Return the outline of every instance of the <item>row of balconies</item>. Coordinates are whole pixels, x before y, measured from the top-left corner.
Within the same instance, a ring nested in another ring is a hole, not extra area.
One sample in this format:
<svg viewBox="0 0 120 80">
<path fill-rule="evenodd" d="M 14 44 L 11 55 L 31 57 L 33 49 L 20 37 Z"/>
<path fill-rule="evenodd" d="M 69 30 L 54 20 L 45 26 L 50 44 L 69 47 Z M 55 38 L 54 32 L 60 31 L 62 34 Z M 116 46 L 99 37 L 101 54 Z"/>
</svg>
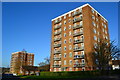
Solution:
<svg viewBox="0 0 120 80">
<path fill-rule="evenodd" d="M 83 39 L 76 39 L 78 40 L 74 40 L 74 44 L 81 43 L 83 43 Z"/>
<path fill-rule="evenodd" d="M 83 31 L 79 31 L 81 32 L 74 33 L 73 36 L 75 37 L 76 36 L 83 35 Z"/>
<path fill-rule="evenodd" d="M 54 43 L 56 41 L 60 41 L 61 39 L 61 37 L 57 37 L 59 38 L 54 38 Z"/>
<path fill-rule="evenodd" d="M 75 51 L 80 51 L 84 50 L 84 47 L 74 47 L 74 51 L 77 52 Z"/>
<path fill-rule="evenodd" d="M 54 54 L 60 54 L 61 52 L 61 50 L 56 50 L 55 49 Z"/>
<path fill-rule="evenodd" d="M 77 11 L 72 14 L 73 17 L 79 15 L 83 13 L 81 11 Z"/>
<path fill-rule="evenodd" d="M 54 25 L 59 23 L 63 20 L 58 19 L 56 21 L 55 19 Z"/>
<path fill-rule="evenodd" d="M 73 29 L 83 28 L 82 27 L 84 26 L 82 25 L 75 25 L 74 27 L 73 25 Z"/>
<path fill-rule="evenodd" d="M 54 60 L 57 61 L 61 60 L 61 58 L 57 57 L 55 57 Z"/>
<path fill-rule="evenodd" d="M 60 47 L 61 45 L 61 43 L 57 43 L 59 44 L 54 44 L 54 48 Z"/>
<path fill-rule="evenodd" d="M 75 63 L 73 67 L 76 68 L 80 67 L 84 67 L 85 65 L 85 63 Z M 53 68 L 60 68 L 62 66 L 59 64 L 55 64 L 57 65 L 53 65 Z"/>
<path fill-rule="evenodd" d="M 85 65 L 85 63 L 76 63 L 75 62 L 74 67 L 84 67 Z"/>
<path fill-rule="evenodd" d="M 73 23 L 75 23 L 81 21 L 82 21 L 82 15 L 81 17 L 75 18 L 73 19 Z"/>
<path fill-rule="evenodd" d="M 54 36 L 57 35 L 61 34 L 62 31 L 58 31 L 54 33 Z"/>
<path fill-rule="evenodd" d="M 84 58 L 84 55 L 76 55 L 75 54 L 74 59 L 79 59 Z"/>
<path fill-rule="evenodd" d="M 84 50 L 84 47 L 74 47 L 74 50 L 75 52 Z M 61 50 L 56 50 L 55 49 L 54 54 L 61 54 Z M 61 46 L 60 44 L 59 46 Z M 55 47 L 56 47 L 56 46 L 55 45 Z M 58 46 L 57 45 L 57 47 L 58 47 Z"/>
<path fill-rule="evenodd" d="M 54 30 L 61 28 L 62 25 L 58 25 L 54 27 Z"/>
<path fill-rule="evenodd" d="M 60 68 L 62 66 L 58 64 L 57 65 L 53 65 L 54 68 Z"/>
</svg>

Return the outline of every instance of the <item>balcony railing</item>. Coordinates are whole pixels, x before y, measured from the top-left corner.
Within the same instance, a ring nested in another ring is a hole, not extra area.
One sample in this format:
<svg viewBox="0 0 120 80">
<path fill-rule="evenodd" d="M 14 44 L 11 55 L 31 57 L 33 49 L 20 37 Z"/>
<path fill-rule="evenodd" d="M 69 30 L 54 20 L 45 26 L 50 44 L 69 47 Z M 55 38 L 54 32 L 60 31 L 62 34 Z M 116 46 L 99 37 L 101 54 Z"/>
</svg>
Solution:
<svg viewBox="0 0 120 80">
<path fill-rule="evenodd" d="M 55 26 L 54 29 L 55 30 L 61 28 L 61 25 L 57 25 L 59 26 Z"/>
<path fill-rule="evenodd" d="M 59 32 L 55 32 L 54 35 L 54 36 L 57 35 L 61 34 L 61 31 L 57 31 Z"/>
<path fill-rule="evenodd" d="M 61 45 L 61 43 L 57 44 L 54 44 L 55 49 L 56 47 L 60 47 Z"/>
<path fill-rule="evenodd" d="M 54 68 L 60 68 L 62 66 L 60 65 L 53 65 Z"/>
<path fill-rule="evenodd" d="M 73 17 L 79 15 L 83 13 L 80 11 L 76 12 L 72 14 Z"/>
<path fill-rule="evenodd" d="M 74 23 L 81 21 L 82 21 L 82 16 L 78 18 L 74 18 L 73 20 L 73 24 Z"/>
<path fill-rule="evenodd" d="M 56 61 L 62 60 L 60 59 L 62 58 L 57 58 L 57 57 L 53 59 Z"/>
<path fill-rule="evenodd" d="M 84 47 L 74 47 L 74 51 L 80 51 L 84 50 Z"/>
<path fill-rule="evenodd" d="M 59 23 L 63 20 L 55 20 L 54 25 Z"/>
<path fill-rule="evenodd" d="M 78 36 L 83 34 L 83 31 L 79 31 L 81 32 L 74 33 L 73 36 Z"/>
<path fill-rule="evenodd" d="M 74 27 L 73 25 L 73 29 L 83 28 L 82 27 L 84 26 L 82 25 L 75 25 Z"/>
<path fill-rule="evenodd" d="M 61 39 L 61 37 L 57 38 L 55 38 L 54 41 L 60 41 Z"/>
<path fill-rule="evenodd" d="M 60 54 L 61 52 L 61 50 L 56 50 L 55 49 L 54 54 Z"/>
<path fill-rule="evenodd" d="M 84 55 L 76 55 L 75 54 L 74 59 L 80 59 L 84 58 Z"/>
<path fill-rule="evenodd" d="M 78 40 L 74 40 L 74 44 L 81 43 L 83 43 L 83 39 L 76 39 Z"/>
<path fill-rule="evenodd" d="M 85 65 L 85 63 L 76 63 L 75 62 L 74 67 L 84 67 Z"/>
</svg>

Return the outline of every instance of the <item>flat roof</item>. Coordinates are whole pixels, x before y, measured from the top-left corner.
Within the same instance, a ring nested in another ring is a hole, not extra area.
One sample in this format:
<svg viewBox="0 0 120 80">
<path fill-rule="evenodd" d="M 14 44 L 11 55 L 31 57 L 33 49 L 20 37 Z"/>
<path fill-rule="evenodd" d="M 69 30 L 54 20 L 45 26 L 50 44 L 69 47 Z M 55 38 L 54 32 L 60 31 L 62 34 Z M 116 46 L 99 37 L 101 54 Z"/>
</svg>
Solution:
<svg viewBox="0 0 120 80">
<path fill-rule="evenodd" d="M 95 11 L 104 19 L 108 22 L 108 20 L 106 19 L 97 11 L 90 5 L 88 4 L 89 3 L 85 4 L 81 6 L 70 11 L 61 15 L 57 17 L 52 19 L 51 21 L 56 20 L 56 19 L 66 15 L 77 10 L 86 6 L 89 6 L 90 7 Z"/>
</svg>

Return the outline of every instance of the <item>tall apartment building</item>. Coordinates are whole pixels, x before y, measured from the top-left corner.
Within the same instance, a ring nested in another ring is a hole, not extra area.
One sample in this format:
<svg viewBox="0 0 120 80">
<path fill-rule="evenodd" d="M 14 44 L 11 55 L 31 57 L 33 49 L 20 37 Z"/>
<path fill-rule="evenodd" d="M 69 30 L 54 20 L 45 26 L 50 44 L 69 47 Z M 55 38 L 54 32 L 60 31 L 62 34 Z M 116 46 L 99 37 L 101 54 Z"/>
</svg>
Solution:
<svg viewBox="0 0 120 80">
<path fill-rule="evenodd" d="M 105 40 L 109 43 L 108 23 L 108 21 L 99 13 L 91 6 L 89 4 L 85 4 L 85 5 L 79 7 L 64 14 L 53 19 L 52 20 L 52 31 L 51 48 L 51 54 L 50 61 L 51 59 L 50 66 L 50 71 L 80 71 L 89 70 L 93 70 L 94 65 L 93 62 L 92 56 L 93 48 L 96 47 L 98 42 L 100 42 L 100 39 L 104 39 Z"/>
<path fill-rule="evenodd" d="M 16 74 L 20 74 L 21 73 L 22 75 L 21 67 L 24 66 L 33 66 L 34 64 L 34 54 L 32 53 L 28 53 L 25 51 L 22 51 L 18 52 L 12 53 L 11 59 L 11 63 L 10 72 Z"/>
</svg>

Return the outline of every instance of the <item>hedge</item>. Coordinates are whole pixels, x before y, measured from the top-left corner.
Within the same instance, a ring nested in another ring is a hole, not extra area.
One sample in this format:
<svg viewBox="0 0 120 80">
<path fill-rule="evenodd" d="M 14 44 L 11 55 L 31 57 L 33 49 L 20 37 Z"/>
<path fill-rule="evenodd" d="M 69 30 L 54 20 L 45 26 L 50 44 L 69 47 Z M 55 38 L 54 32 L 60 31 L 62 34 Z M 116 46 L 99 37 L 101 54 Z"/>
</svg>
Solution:
<svg viewBox="0 0 120 80">
<path fill-rule="evenodd" d="M 40 76 L 95 76 L 108 75 L 116 74 L 120 74 L 120 70 L 106 70 L 102 71 L 96 70 L 98 71 L 69 71 L 55 72 L 40 72 Z"/>
</svg>

